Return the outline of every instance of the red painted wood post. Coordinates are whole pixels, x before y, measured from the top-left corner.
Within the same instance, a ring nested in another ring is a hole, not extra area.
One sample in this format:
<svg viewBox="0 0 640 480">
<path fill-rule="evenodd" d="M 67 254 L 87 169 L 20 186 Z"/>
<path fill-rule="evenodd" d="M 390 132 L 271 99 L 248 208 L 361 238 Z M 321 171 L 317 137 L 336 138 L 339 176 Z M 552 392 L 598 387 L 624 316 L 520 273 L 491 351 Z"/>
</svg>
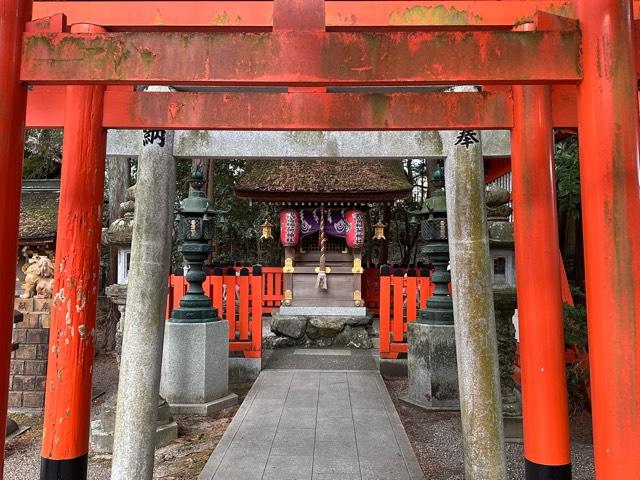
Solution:
<svg viewBox="0 0 640 480">
<path fill-rule="evenodd" d="M 217 314 L 219 318 L 224 318 L 224 312 L 223 289 L 224 291 L 223 282 L 223 271 L 221 267 L 215 267 L 213 271 L 212 280 L 211 278 L 213 291 L 212 296 L 212 303 L 214 308 L 217 309 Z"/>
<path fill-rule="evenodd" d="M 522 389 L 525 477 L 531 480 L 543 478 L 571 479 L 571 469 L 567 390 L 565 373 L 563 316 L 557 212 L 554 167 L 554 140 L 551 119 L 551 98 L 549 86 L 514 86 L 514 126 L 512 130 L 512 165 L 516 271 Z"/>
<path fill-rule="evenodd" d="M 599 480 L 640 478 L 640 227 L 640 205 L 638 135 L 638 97 L 632 5 L 630 0 L 578 0 L 577 10 L 582 32 L 582 61 L 584 77 L 578 88 L 579 139 L 589 343 L 595 462 L 596 476 Z"/>
<path fill-rule="evenodd" d="M 15 290 L 15 265 L 18 246 L 18 228 L 26 110 L 27 86 L 20 83 L 19 74 L 21 57 L 22 35 L 26 22 L 31 19 L 32 0 L 0 0 L 0 210 L 2 217 L 0 232 L 0 430 L 3 434 L 0 446 L 0 478 L 2 478 L 4 463 L 4 434 L 6 427 L 13 322 L 12 324 Z"/>
<path fill-rule="evenodd" d="M 263 304 L 263 286 L 262 267 L 254 264 L 251 278 L 250 279 L 251 285 L 251 350 L 244 352 L 245 357 L 254 358 L 260 358 L 262 347 L 262 326 Z"/>
<path fill-rule="evenodd" d="M 224 274 L 225 296 L 224 300 L 225 312 L 225 316 L 220 318 L 226 319 L 228 321 L 229 331 L 229 340 L 231 341 L 235 340 L 236 322 L 236 280 L 235 269 L 232 267 L 228 267 Z"/>
<path fill-rule="evenodd" d="M 393 337 L 393 343 L 398 343 L 403 341 L 404 337 L 404 276 L 401 269 L 395 269 L 392 279 L 393 292 L 392 293 L 393 304 L 392 311 L 392 326 L 391 326 Z"/>
<path fill-rule="evenodd" d="M 104 86 L 68 86 L 66 99 L 60 203 L 58 217 L 54 289 L 51 317 L 51 326 L 43 429 L 41 479 L 82 479 L 86 477 L 95 333 L 96 306 L 99 283 L 100 247 L 104 182 L 106 131 L 102 127 Z M 72 32 L 85 33 L 103 31 L 100 27 L 84 24 L 72 26 Z"/>
<path fill-rule="evenodd" d="M 249 339 L 249 270 L 245 267 L 240 270 L 239 278 L 237 277 L 239 289 L 239 319 L 238 324 L 239 340 L 245 341 Z"/>
<path fill-rule="evenodd" d="M 406 322 L 404 323 L 403 330 L 406 334 L 408 323 L 416 320 L 417 316 L 417 281 L 416 270 L 412 268 L 408 270 L 406 281 Z"/>
<path fill-rule="evenodd" d="M 381 358 L 389 358 L 390 350 L 390 312 L 391 298 L 390 294 L 391 290 L 391 285 L 390 268 L 387 264 L 380 267 L 380 294 L 379 311 L 380 347 L 380 354 Z"/>
</svg>

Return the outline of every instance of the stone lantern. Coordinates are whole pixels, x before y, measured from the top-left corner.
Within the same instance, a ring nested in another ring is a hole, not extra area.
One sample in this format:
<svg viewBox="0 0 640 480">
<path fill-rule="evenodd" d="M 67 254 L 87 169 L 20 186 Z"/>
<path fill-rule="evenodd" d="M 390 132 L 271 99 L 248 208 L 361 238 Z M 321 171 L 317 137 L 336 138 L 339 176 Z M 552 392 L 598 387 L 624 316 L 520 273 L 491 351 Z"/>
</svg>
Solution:
<svg viewBox="0 0 640 480">
<path fill-rule="evenodd" d="M 443 188 L 444 182 L 444 171 L 439 165 L 433 175 L 433 183 L 438 188 L 424 203 L 423 209 L 417 214 L 422 216 L 421 227 L 421 237 L 427 243 L 422 252 L 430 259 L 434 267 L 431 277 L 431 281 L 435 286 L 435 290 L 427 302 L 427 308 L 420 311 L 417 322 L 424 324 L 445 325 L 453 326 L 453 305 L 451 296 L 449 292 L 449 284 L 452 278 L 448 269 L 449 261 L 449 253 L 447 219 L 446 196 Z"/>
<path fill-rule="evenodd" d="M 427 309 L 420 310 L 418 320 L 408 325 L 408 391 L 405 400 L 427 409 L 459 409 L 458 383 L 453 308 L 452 299 L 448 289 L 451 278 L 448 268 L 449 258 L 446 199 L 444 188 L 444 171 L 440 165 L 434 170 L 432 183 L 435 187 L 434 193 L 425 201 L 422 210 L 412 213 L 422 218 L 421 223 L 421 237 L 427 243 L 423 250 L 435 268 L 431 275 L 431 280 L 435 287 L 434 292 L 427 302 Z"/>
<path fill-rule="evenodd" d="M 204 178 L 202 170 L 198 165 L 192 175 L 188 197 L 182 201 L 176 216 L 176 229 L 177 239 L 183 243 L 179 249 L 187 263 L 186 278 L 188 285 L 187 291 L 180 301 L 180 307 L 173 310 L 170 322 L 183 323 L 193 323 L 210 322 L 219 320 L 216 310 L 212 306 L 211 299 L 206 296 L 202 284 L 207 279 L 202 266 L 213 250 L 210 242 L 213 237 L 214 225 L 214 212 L 210 208 L 209 202 L 203 189 L 204 185 Z"/>
<path fill-rule="evenodd" d="M 214 214 L 204 191 L 204 177 L 201 168 L 197 167 L 192 174 L 188 198 L 182 201 L 176 216 L 176 236 L 182 243 L 180 250 L 187 264 L 186 279 L 189 285 L 186 293 L 180 302 L 180 307 L 173 310 L 170 320 L 166 321 L 160 391 L 171 407 L 172 412 L 180 414 L 208 415 L 237 403 L 237 395 L 229 392 L 228 384 L 229 344 L 228 322 L 219 318 L 210 298 L 205 295 L 202 284 L 207 279 L 202 266 L 214 248 L 210 244 L 214 229 Z M 234 292 L 228 291 L 228 301 L 233 301 Z"/>
</svg>

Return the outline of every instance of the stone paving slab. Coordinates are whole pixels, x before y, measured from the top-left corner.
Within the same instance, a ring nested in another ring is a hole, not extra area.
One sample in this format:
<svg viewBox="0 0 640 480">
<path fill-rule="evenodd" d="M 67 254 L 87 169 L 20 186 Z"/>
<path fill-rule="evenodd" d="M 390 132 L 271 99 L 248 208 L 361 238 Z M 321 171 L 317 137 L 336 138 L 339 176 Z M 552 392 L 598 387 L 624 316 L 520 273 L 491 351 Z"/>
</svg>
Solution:
<svg viewBox="0 0 640 480">
<path fill-rule="evenodd" d="M 263 350 L 262 370 L 282 369 L 287 370 L 369 370 L 375 371 L 379 370 L 377 362 L 379 355 L 377 350 L 337 349 L 303 349 L 295 347 L 271 350 Z"/>
<path fill-rule="evenodd" d="M 199 480 L 414 480 L 425 479 L 385 385 L 378 372 L 365 370 L 264 370 L 259 376 L 200 475 Z"/>
</svg>

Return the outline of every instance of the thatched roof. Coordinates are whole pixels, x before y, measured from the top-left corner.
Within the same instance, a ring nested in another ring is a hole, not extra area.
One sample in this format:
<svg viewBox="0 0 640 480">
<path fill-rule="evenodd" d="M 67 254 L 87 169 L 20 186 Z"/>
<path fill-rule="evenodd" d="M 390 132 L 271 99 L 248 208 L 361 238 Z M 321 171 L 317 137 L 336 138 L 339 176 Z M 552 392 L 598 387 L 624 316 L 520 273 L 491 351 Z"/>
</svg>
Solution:
<svg viewBox="0 0 640 480">
<path fill-rule="evenodd" d="M 368 159 L 288 159 L 260 159 L 247 161 L 245 172 L 238 181 L 235 188 L 236 194 L 240 197 L 260 201 L 362 201 L 366 202 L 387 201 L 406 198 L 410 195 L 412 187 L 405 174 L 401 160 Z"/>
<path fill-rule="evenodd" d="M 56 236 L 57 224 L 57 218 L 59 199 L 59 182 L 51 181 L 25 181 L 23 187 L 21 197 L 19 237 L 19 244 L 24 245 L 53 242 Z"/>
</svg>

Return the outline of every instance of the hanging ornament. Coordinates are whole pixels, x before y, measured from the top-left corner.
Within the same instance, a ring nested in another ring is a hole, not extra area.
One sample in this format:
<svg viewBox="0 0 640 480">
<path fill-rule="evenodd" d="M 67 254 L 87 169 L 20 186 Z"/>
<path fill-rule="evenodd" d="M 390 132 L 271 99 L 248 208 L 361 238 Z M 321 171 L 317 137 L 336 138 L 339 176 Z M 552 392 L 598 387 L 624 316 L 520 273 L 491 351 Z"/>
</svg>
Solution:
<svg viewBox="0 0 640 480">
<path fill-rule="evenodd" d="M 262 232 L 261 239 L 266 240 L 273 240 L 273 233 L 272 235 L 273 224 L 271 224 L 268 217 L 267 217 L 262 225 L 261 224 Z"/>
<path fill-rule="evenodd" d="M 373 239 L 376 240 L 386 240 L 385 233 L 384 229 L 385 229 L 387 225 L 386 225 L 380 220 L 373 226 L 374 228 L 374 232 Z"/>
<path fill-rule="evenodd" d="M 298 212 L 292 209 L 286 209 L 281 212 L 280 217 L 280 238 L 281 244 L 285 247 L 293 247 L 298 244 L 300 233 L 300 217 Z"/>
<path fill-rule="evenodd" d="M 366 216 L 364 212 L 359 210 L 348 210 L 345 214 L 345 219 L 347 226 L 346 242 L 348 247 L 356 249 L 360 249 L 364 246 L 365 238 L 365 218 Z"/>
</svg>

